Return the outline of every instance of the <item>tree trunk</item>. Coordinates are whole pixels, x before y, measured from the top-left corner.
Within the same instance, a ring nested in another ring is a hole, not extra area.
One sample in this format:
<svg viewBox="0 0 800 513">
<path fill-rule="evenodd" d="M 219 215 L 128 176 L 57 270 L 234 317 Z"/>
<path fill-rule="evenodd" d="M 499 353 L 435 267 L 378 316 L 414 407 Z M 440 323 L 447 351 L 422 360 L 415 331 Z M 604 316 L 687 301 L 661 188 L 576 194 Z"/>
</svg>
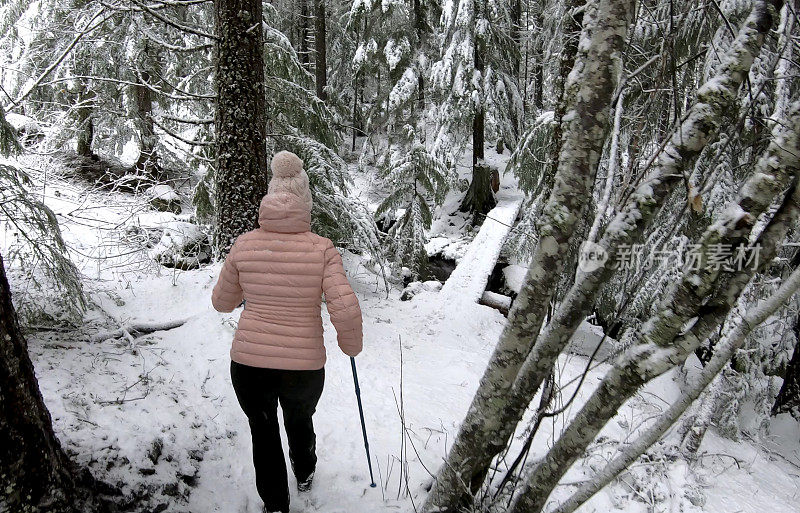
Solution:
<svg viewBox="0 0 800 513">
<path fill-rule="evenodd" d="M 561 73 L 568 72 L 572 67 L 572 63 L 577 47 L 577 40 L 571 41 L 565 41 L 580 29 L 582 14 L 574 16 L 569 12 L 576 2 L 570 0 L 567 4 L 567 11 L 563 30 L 565 42 L 561 55 L 559 75 L 556 79 L 555 101 L 560 102 L 564 81 L 566 75 Z M 534 92 L 533 103 L 538 112 L 544 109 L 544 97 L 543 93 L 544 83 L 544 42 L 540 35 L 535 38 L 533 72 Z M 543 18 L 547 0 L 536 0 L 535 30 L 541 30 L 544 22 Z M 564 69 L 565 61 L 569 63 L 568 68 Z"/>
<path fill-rule="evenodd" d="M 422 4 L 422 0 L 413 0 L 414 25 L 416 36 L 416 52 L 420 53 L 424 51 L 425 35 L 424 14 Z M 420 108 L 424 109 L 425 100 L 424 87 L 424 77 L 421 69 L 417 71 L 418 81 L 418 97 L 417 99 L 420 104 Z"/>
<path fill-rule="evenodd" d="M 560 54 L 558 75 L 553 79 L 553 95 L 555 99 L 554 115 L 553 117 L 549 164 L 545 167 L 539 188 L 544 194 L 552 189 L 562 143 L 562 119 L 567 107 L 565 93 L 565 86 L 568 75 L 575 64 L 576 57 L 583 18 L 583 10 L 579 8 L 585 4 L 585 0 L 566 0 L 565 12 L 562 22 L 564 28 L 562 36 L 563 41 Z M 540 219 L 546 202 L 536 197 L 535 205 L 536 213 L 532 216 L 536 219 Z M 536 58 L 535 73 L 542 73 L 541 42 L 537 42 L 540 50 Z M 541 0 L 537 22 L 539 27 L 543 22 L 543 11 L 547 3 L 545 0 Z M 538 77 L 539 81 L 537 86 L 541 95 L 543 85 L 543 77 Z"/>
<path fill-rule="evenodd" d="M 521 57 L 522 55 L 521 46 L 523 30 L 522 23 L 522 0 L 513 0 L 511 7 L 511 37 L 515 46 L 520 51 L 514 57 L 512 65 L 515 79 L 519 82 L 521 67 Z"/>
<path fill-rule="evenodd" d="M 551 159 L 545 176 L 543 180 L 546 190 L 552 187 L 553 178 L 555 174 L 561 149 L 562 125 L 562 119 L 567 107 L 567 99 L 565 94 L 568 75 L 574 66 L 583 22 L 584 11 L 579 8 L 585 4 L 585 0 L 566 0 L 565 11 L 563 22 L 564 27 L 562 36 L 563 41 L 559 63 L 559 71 L 554 81 L 553 92 L 556 103 L 554 110 Z M 541 55 L 537 57 L 539 69 L 534 73 L 542 73 Z M 538 84 L 539 90 L 543 90 L 543 77 Z M 541 5 L 542 12 L 547 4 L 543 1 Z"/>
<path fill-rule="evenodd" d="M 518 91 L 522 89 L 521 85 L 523 77 L 522 72 L 522 57 L 524 53 L 522 46 L 522 35 L 523 31 L 522 22 L 522 0 L 514 0 L 512 4 L 510 33 L 514 44 L 515 50 L 513 58 L 511 77 Z M 509 107 L 509 117 L 513 131 L 513 140 L 503 141 L 502 133 L 498 134 L 497 148 L 499 153 L 501 153 L 503 144 L 505 142 L 511 151 L 515 148 L 519 141 L 524 119 L 524 109 L 517 109 L 516 102 L 511 101 Z"/>
<path fill-rule="evenodd" d="M 701 88 L 685 120 L 659 155 L 651 171 L 609 225 L 615 229 L 605 231 L 598 243 L 607 256 L 607 262 L 614 262 L 621 247 L 639 240 L 649 222 L 684 175 L 683 171 L 690 167 L 721 124 L 728 119 L 741 85 L 754 58 L 759 52 L 764 34 L 755 28 L 762 20 L 752 19 L 741 31 L 737 40 L 724 57 L 725 65 L 719 68 L 719 73 Z M 524 411 L 530 398 L 534 395 L 579 325 L 591 311 L 598 290 L 615 272 L 611 265 L 605 265 L 591 272 L 580 273 L 542 334 L 533 340 L 535 344 L 519 372 L 510 399 L 505 402 L 500 424 L 502 431 L 486 434 L 492 438 L 509 438 Z"/>
<path fill-rule="evenodd" d="M 492 209 L 497 203 L 493 190 L 492 183 L 493 170 L 489 166 L 482 163 L 478 163 L 473 166 L 472 180 L 460 207 L 461 211 L 474 213 L 473 224 L 476 224 L 483 219 L 478 213 L 485 213 Z"/>
<path fill-rule="evenodd" d="M 88 86 L 84 81 L 83 89 L 81 93 L 78 97 L 79 104 L 76 110 L 77 124 L 77 153 L 83 157 L 91 157 L 93 154 L 91 147 L 94 134 L 94 130 L 92 115 L 93 109 L 94 93 L 89 90 Z"/>
<path fill-rule="evenodd" d="M 358 114 L 358 108 L 359 82 L 359 77 L 360 73 L 356 72 L 353 81 L 353 95 L 352 118 L 352 138 L 351 151 L 355 152 L 357 134 L 359 131 L 360 116 Z"/>
<path fill-rule="evenodd" d="M 216 45 L 216 89 L 217 97 L 215 117 L 216 135 L 215 203 L 216 213 L 216 227 L 214 235 L 214 248 L 217 255 L 226 253 L 239 235 L 256 227 L 260 200 L 267 191 L 268 180 L 265 143 L 266 121 L 261 0 L 215 0 L 215 20 L 218 38 Z"/>
<path fill-rule="evenodd" d="M 326 17 L 325 0 L 315 0 L 315 10 L 314 14 L 315 20 L 315 60 L 316 94 L 323 101 L 327 100 L 327 94 L 326 90 L 327 82 L 327 58 L 326 53 L 327 49 L 326 38 Z"/>
<path fill-rule="evenodd" d="M 473 224 L 477 224 L 482 219 L 480 214 L 485 214 L 496 205 L 496 200 L 490 186 L 490 169 L 483 163 L 485 147 L 485 111 L 482 98 L 481 104 L 477 106 L 474 114 L 472 126 L 472 156 L 473 170 L 471 183 L 459 210 L 465 212 L 473 213 Z M 473 43 L 475 73 L 482 77 L 485 66 L 485 39 L 476 35 Z M 476 19 L 486 15 L 486 10 L 482 0 L 478 0 L 475 5 L 476 13 Z M 484 96 L 481 91 L 480 96 Z"/>
<path fill-rule="evenodd" d="M 563 135 L 554 187 L 543 213 L 539 240 L 523 286 L 509 315 L 509 319 L 454 443 L 438 472 L 432 489 L 423 508 L 426 512 L 454 512 L 470 498 L 464 487 L 475 488 L 473 480 L 481 477 L 495 455 L 504 448 L 506 440 L 490 436 L 501 428 L 498 422 L 506 406 L 508 393 L 527 354 L 540 329 L 556 285 L 563 269 L 571 238 L 590 198 L 597 164 L 607 132 L 610 101 L 618 80 L 619 58 L 634 11 L 634 0 L 603 0 L 587 5 L 583 35 L 589 43 L 580 48 L 566 88 L 568 113 L 563 119 Z"/>
<path fill-rule="evenodd" d="M 559 480 L 621 406 L 644 384 L 681 363 L 724 319 L 755 272 L 751 267 L 728 272 L 709 264 L 708 256 L 718 244 L 733 248 L 747 247 L 748 237 L 758 216 L 765 211 L 786 185 L 786 175 L 796 176 L 800 168 L 798 138 L 800 131 L 800 102 L 793 109 L 791 120 L 774 133 L 768 152 L 762 157 L 748 182 L 742 187 L 738 201 L 732 203 L 705 233 L 699 244 L 701 267 L 685 271 L 659 304 L 658 312 L 644 323 L 637 343 L 616 360 L 613 367 L 552 448 L 531 472 L 527 483 L 517 497 L 510 513 L 539 513 Z M 758 34 L 757 39 L 762 41 L 771 24 L 771 9 L 764 1 L 756 3 L 742 31 Z M 785 231 L 796 219 L 796 210 L 791 219 L 783 219 L 779 210 L 765 233 L 771 230 Z M 775 248 L 766 251 L 761 243 L 761 256 L 774 255 Z M 696 319 L 690 329 L 684 329 L 690 319 Z M 720 82 L 715 80 L 715 89 L 719 90 Z"/>
<path fill-rule="evenodd" d="M 657 421 L 592 478 L 581 485 L 579 489 L 551 513 L 572 513 L 585 502 L 631 465 L 651 446 L 660 439 L 719 374 L 755 327 L 761 324 L 783 305 L 800 287 L 800 271 L 796 270 L 781 286 L 776 293 L 758 303 L 754 308 L 748 309 L 744 319 L 720 342 L 718 349 L 691 388 L 683 393 L 669 408 L 660 415 Z M 795 211 L 799 206 L 796 191 L 791 196 L 789 201 L 793 202 Z"/>
<path fill-rule="evenodd" d="M 154 130 L 154 124 L 152 116 L 153 112 L 153 94 L 151 89 L 147 85 L 150 79 L 150 75 L 148 71 L 144 70 L 140 70 L 138 83 L 134 88 L 134 96 L 136 108 L 136 113 L 135 124 L 138 128 L 140 139 L 140 154 L 134 168 L 139 172 L 147 175 L 154 174 L 158 169 L 158 164 L 155 152 L 156 138 Z"/>
<path fill-rule="evenodd" d="M 683 434 L 679 449 L 684 458 L 688 461 L 694 461 L 703 439 L 712 422 L 714 413 L 717 409 L 719 402 L 723 396 L 721 395 L 724 384 L 722 375 L 718 374 L 713 380 L 706 391 L 702 395 L 697 405 L 697 414 L 690 419 L 686 419 L 685 426 L 682 430 Z"/>
<path fill-rule="evenodd" d="M 299 45 L 299 50 L 301 63 L 306 70 L 309 66 L 309 50 L 308 46 L 309 36 L 309 17 L 308 0 L 300 0 L 301 6 L 300 12 Z"/>
<path fill-rule="evenodd" d="M 75 502 L 77 498 L 77 480 L 74 468 L 54 434 L 51 417 L 40 393 L 33 365 L 28 354 L 26 342 L 20 329 L 2 259 L 0 254 L 0 441 L 0 489 L 4 490 L 0 506 L 7 505 L 10 511 L 43 511 L 54 512 L 79 511 Z"/>
</svg>

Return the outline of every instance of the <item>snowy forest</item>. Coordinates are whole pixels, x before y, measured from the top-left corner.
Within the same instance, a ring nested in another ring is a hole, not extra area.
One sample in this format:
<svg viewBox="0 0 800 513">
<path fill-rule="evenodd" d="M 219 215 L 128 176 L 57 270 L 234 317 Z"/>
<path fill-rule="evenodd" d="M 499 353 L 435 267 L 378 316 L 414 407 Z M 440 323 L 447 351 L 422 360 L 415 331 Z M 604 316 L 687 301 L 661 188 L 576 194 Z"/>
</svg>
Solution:
<svg viewBox="0 0 800 513">
<path fill-rule="evenodd" d="M 800 1 L 785 0 L 0 0 L 0 512 L 258 513 L 269 510 L 254 464 L 257 431 L 232 380 L 231 340 L 262 308 L 244 285 L 232 313 L 212 302 L 212 290 L 237 264 L 243 281 L 245 235 L 265 229 L 263 212 L 278 173 L 273 156 L 285 150 L 299 157 L 311 194 L 310 228 L 289 233 L 334 243 L 325 261 L 342 264 L 347 281 L 314 289 L 327 349 L 324 389 L 314 414 L 317 460 L 305 488 L 295 467 L 296 443 L 282 442 L 289 459 L 290 512 L 361 513 L 800 512 L 800 69 Z M 343 342 L 338 290 L 350 283 L 363 321 L 363 350 L 354 358 Z M 282 422 L 291 429 L 282 395 Z"/>
</svg>

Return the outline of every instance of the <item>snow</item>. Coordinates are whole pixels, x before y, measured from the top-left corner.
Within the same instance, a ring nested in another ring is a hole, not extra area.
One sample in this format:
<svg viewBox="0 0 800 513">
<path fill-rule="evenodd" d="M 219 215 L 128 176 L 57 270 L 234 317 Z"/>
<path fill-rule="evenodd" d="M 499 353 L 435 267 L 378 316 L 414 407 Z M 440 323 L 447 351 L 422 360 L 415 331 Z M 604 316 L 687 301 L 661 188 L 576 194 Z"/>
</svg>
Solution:
<svg viewBox="0 0 800 513">
<path fill-rule="evenodd" d="M 490 291 L 484 291 L 481 298 L 481 303 L 484 304 L 495 307 L 503 308 L 506 310 L 510 309 L 512 302 L 512 298 L 508 296 Z"/>
<path fill-rule="evenodd" d="M 392 39 L 391 39 L 385 44 L 384 53 L 390 71 L 395 69 L 405 54 L 410 51 L 410 44 L 407 38 L 403 38 L 398 42 Z"/>
<path fill-rule="evenodd" d="M 182 221 L 170 221 L 164 226 L 162 235 L 158 243 L 149 252 L 151 258 L 156 258 L 161 255 L 179 251 L 191 245 L 200 243 L 206 236 L 201 227 L 195 224 Z"/>
<path fill-rule="evenodd" d="M 124 143 L 119 159 L 124 165 L 131 166 L 135 164 L 138 159 L 140 155 L 140 151 L 138 143 L 135 139 L 132 138 Z"/>
<path fill-rule="evenodd" d="M 136 200 L 122 195 L 90 193 L 73 185 L 49 183 L 46 201 L 56 211 L 77 265 L 85 271 L 86 287 L 93 305 L 79 330 L 37 330 L 28 335 L 30 353 L 58 436 L 76 460 L 102 479 L 121 486 L 126 495 L 151 490 L 151 510 L 163 503 L 168 511 L 202 513 L 258 513 L 261 506 L 254 484 L 249 429 L 229 381 L 229 344 L 240 312 L 221 314 L 212 309 L 209 295 L 220 269 L 220 263 L 189 271 L 137 265 L 148 258 L 144 247 L 135 257 L 96 259 L 103 245 L 109 255 L 131 250 L 108 227 L 155 226 L 173 239 L 201 235 L 196 228 L 174 214 L 148 211 L 145 198 Z M 377 488 L 370 488 L 349 361 L 336 347 L 335 333 L 323 308 L 328 354 L 325 389 L 315 418 L 319 459 L 313 492 L 301 497 L 292 489 L 292 512 L 371 513 L 385 510 L 412 513 L 424 498 L 429 469 L 435 472 L 457 431 L 506 319 L 497 311 L 426 283 L 410 301 L 399 301 L 400 289 L 384 290 L 382 281 L 359 256 L 343 251 L 346 269 L 364 311 L 365 350 L 356 358 Z M 772 421 L 772 431 L 766 439 L 733 441 L 708 432 L 697 464 L 693 468 L 657 446 L 650 451 L 650 464 L 637 463 L 617 481 L 591 499 L 580 511 L 738 511 L 752 513 L 796 511 L 800 446 L 797 422 L 785 415 Z M 578 483 L 594 473 L 677 397 L 682 384 L 674 370 L 651 382 L 622 409 L 564 478 L 564 483 Z M 479 288 L 470 282 L 483 276 L 506 228 L 488 219 L 461 257 L 457 279 L 449 287 L 469 295 Z M 562 416 L 545 420 L 534 441 L 529 461 L 538 460 L 592 392 L 609 366 L 597 358 L 574 402 Z M 585 355 L 566 353 L 559 358 L 555 373 L 562 389 L 557 403 L 562 406 L 573 393 L 587 362 Z M 181 327 L 135 338 L 124 337 L 91 342 L 92 335 L 135 322 L 156 323 L 186 318 Z M 572 343 L 577 354 L 593 350 L 601 334 L 598 327 L 583 323 Z M 512 221 L 520 200 L 504 188 L 492 218 Z M 443 250 L 454 245 L 444 219 L 438 219 L 439 234 L 428 243 Z M 398 413 L 401 387 L 406 435 L 415 447 L 404 456 L 400 453 L 403 422 Z M 567 484 L 558 488 L 551 499 L 564 500 L 576 487 Z M 523 441 L 524 421 L 508 454 L 515 456 Z M 147 456 L 158 442 L 163 446 L 158 459 Z M 408 494 L 402 469 L 401 458 L 408 466 Z M 524 267 L 514 267 L 508 274 L 524 276 Z M 693 505 L 699 496 L 706 506 Z M 450 227 L 461 232 L 465 225 Z"/>
<path fill-rule="evenodd" d="M 388 97 L 388 110 L 393 111 L 411 99 L 417 88 L 417 77 L 415 71 L 411 68 L 406 68 L 403 74 L 391 90 Z"/>
<path fill-rule="evenodd" d="M 151 198 L 155 199 L 159 199 L 167 201 L 177 201 L 180 199 L 177 193 L 171 186 L 164 184 L 160 184 L 149 188 L 147 192 Z"/>
<path fill-rule="evenodd" d="M 603 341 L 603 332 L 601 327 L 583 321 L 578 327 L 567 348 L 570 353 L 582 356 L 588 358 L 597 350 L 595 357 L 595 361 L 604 361 L 612 355 L 614 347 L 614 340 L 607 338 Z"/>
<path fill-rule="evenodd" d="M 503 268 L 503 271 L 505 282 L 509 289 L 517 293 L 522 289 L 527 272 L 527 267 L 517 264 L 511 264 Z"/>
<path fill-rule="evenodd" d="M 168 276 L 140 278 L 131 282 L 107 283 L 108 290 L 93 290 L 92 299 L 112 318 L 158 322 L 183 317 L 190 319 L 182 327 L 137 339 L 133 344 L 126 340 L 109 340 L 93 346 L 83 339 L 57 340 L 58 336 L 33 338 L 31 348 L 57 430 L 69 448 L 78 452 L 83 465 L 92 460 L 95 473 L 110 460 L 126 457 L 133 468 L 115 466 L 105 474 L 112 481 L 137 482 L 139 469 L 155 468 L 149 482 L 165 487 L 180 474 L 197 478 L 195 489 L 178 480 L 180 493 L 192 491 L 184 509 L 197 513 L 216 511 L 260 511 L 251 464 L 248 426 L 230 385 L 228 352 L 238 311 L 225 315 L 212 311 L 209 294 L 220 268 L 219 264 L 199 270 L 179 273 L 175 280 Z M 433 307 L 441 304 L 435 293 L 423 291 L 411 301 L 399 302 L 397 290 L 386 299 L 375 276 L 360 269 L 351 254 L 346 258 L 350 275 L 361 301 L 365 319 L 365 351 L 357 360 L 376 481 L 383 485 L 378 489 L 370 489 L 348 359 L 336 348 L 334 331 L 324 313 L 329 360 L 326 366 L 326 386 L 315 418 L 319 459 L 314 488 L 308 499 L 320 511 L 372 512 L 388 507 L 408 506 L 408 499 L 397 500 L 400 421 L 393 398 L 400 392 L 400 340 L 402 344 L 405 380 L 403 392 L 407 426 L 427 468 L 434 468 L 443 454 L 445 439 L 453 437 L 458 419 L 462 417 L 477 383 L 467 376 L 479 376 L 502 326 L 502 315 L 478 304 L 458 326 L 445 320 Z M 426 475 L 416 456 L 410 460 L 412 491 L 417 497 Z M 163 458 L 154 466 L 145 453 L 156 439 L 164 440 Z M 304 500 L 294 493 L 292 512 L 304 511 Z M 120 399 L 122 404 L 104 403 Z"/>
<path fill-rule="evenodd" d="M 10 112 L 5 115 L 6 120 L 15 130 L 19 131 L 24 130 L 33 133 L 39 132 L 42 130 L 40 124 L 34 119 L 28 116 L 23 115 L 11 112 Z"/>
</svg>

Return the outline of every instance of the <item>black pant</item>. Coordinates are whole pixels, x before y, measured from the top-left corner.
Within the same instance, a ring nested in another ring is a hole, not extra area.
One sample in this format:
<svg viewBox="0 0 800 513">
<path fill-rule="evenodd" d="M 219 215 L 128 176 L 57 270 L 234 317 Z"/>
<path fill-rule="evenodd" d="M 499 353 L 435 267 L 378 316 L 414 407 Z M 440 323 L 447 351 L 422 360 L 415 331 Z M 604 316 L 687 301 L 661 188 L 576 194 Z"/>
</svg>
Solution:
<svg viewBox="0 0 800 513">
<path fill-rule="evenodd" d="M 316 465 L 315 438 L 312 417 L 323 389 L 324 381 L 324 369 L 314 370 L 283 370 L 252 367 L 232 362 L 231 367 L 232 382 L 240 405 L 248 418 L 251 430 L 257 489 L 268 511 L 289 512 L 289 494 L 286 467 L 281 441 L 277 413 L 278 401 L 283 411 L 284 425 L 287 435 L 290 459 L 295 476 L 299 482 L 308 478 L 314 470 Z"/>
</svg>

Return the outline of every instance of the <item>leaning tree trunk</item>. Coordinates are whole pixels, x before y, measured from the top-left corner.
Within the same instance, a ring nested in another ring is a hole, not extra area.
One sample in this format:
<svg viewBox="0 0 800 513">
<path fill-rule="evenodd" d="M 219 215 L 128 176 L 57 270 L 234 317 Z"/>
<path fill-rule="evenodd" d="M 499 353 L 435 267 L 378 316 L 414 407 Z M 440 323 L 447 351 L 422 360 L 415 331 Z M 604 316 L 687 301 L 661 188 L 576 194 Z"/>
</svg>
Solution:
<svg viewBox="0 0 800 513">
<path fill-rule="evenodd" d="M 54 434 L 51 417 L 40 393 L 32 362 L 29 357 L 26 342 L 20 329 L 2 259 L 0 254 L 0 442 L 0 487 L 3 491 L 3 497 L 0 501 L 0 510 L 5 505 L 9 511 L 39 511 L 56 512 L 77 511 L 77 479 L 74 468 Z"/>
<path fill-rule="evenodd" d="M 709 427 L 711 426 L 714 415 L 724 398 L 723 393 L 723 389 L 725 385 L 723 374 L 718 374 L 713 380 L 698 402 L 696 408 L 696 415 L 686 418 L 682 426 L 683 436 L 679 445 L 679 450 L 681 454 L 687 461 L 691 462 L 695 461 L 701 444 Z"/>
<path fill-rule="evenodd" d="M 587 43 L 579 48 L 573 72 L 569 76 L 567 87 L 567 115 L 563 119 L 563 134 L 554 188 L 543 212 L 539 239 L 525 282 L 509 315 L 509 319 L 485 372 L 465 419 L 444 463 L 440 468 L 424 506 L 424 511 L 453 512 L 472 498 L 468 495 L 481 485 L 491 460 L 505 445 L 505 441 L 487 435 L 501 428 L 497 423 L 505 408 L 508 393 L 516 377 L 517 373 L 540 329 L 556 284 L 563 269 L 571 238 L 590 198 L 597 165 L 607 132 L 610 102 L 619 77 L 620 57 L 628 27 L 633 17 L 635 0 L 600 0 L 587 5 L 582 36 Z"/>
<path fill-rule="evenodd" d="M 701 266 L 685 271 L 660 303 L 655 314 L 643 324 L 637 343 L 621 355 L 585 404 L 544 457 L 531 471 L 522 490 L 516 498 L 510 513 L 537 513 L 541 511 L 552 491 L 569 468 L 619 409 L 641 386 L 678 365 L 722 322 L 755 272 L 751 267 L 730 272 L 712 265 L 709 259 L 714 247 L 743 248 L 752 251 L 747 242 L 756 220 L 781 193 L 789 180 L 795 178 L 800 168 L 798 138 L 800 123 L 800 102 L 793 107 L 790 120 L 774 132 L 768 150 L 760 159 L 753 174 L 743 186 L 738 199 L 726 208 L 715 223 L 704 233 L 697 249 Z M 774 12 L 766 2 L 757 0 L 743 30 L 760 34 L 759 40 L 769 30 Z"/>
<path fill-rule="evenodd" d="M 215 147 L 216 155 L 215 188 L 216 227 L 214 234 L 214 247 L 217 254 L 227 253 L 237 236 L 256 227 L 260 200 L 267 191 L 268 182 L 265 145 L 266 113 L 262 32 L 262 0 L 215 0 L 215 20 L 218 37 L 216 44 L 216 111 L 215 116 L 216 136 Z"/>
<path fill-rule="evenodd" d="M 314 8 L 315 34 L 314 38 L 315 46 L 315 60 L 316 94 L 323 101 L 327 100 L 327 93 L 326 89 L 327 83 L 327 54 L 326 31 L 326 11 L 325 0 L 315 0 Z"/>
<path fill-rule="evenodd" d="M 800 287 L 800 270 L 795 270 L 776 292 L 768 298 L 758 302 L 755 307 L 748 310 L 744 317 L 720 343 L 717 351 L 703 370 L 695 383 L 664 411 L 650 427 L 599 472 L 580 486 L 578 490 L 551 513 L 570 513 L 574 511 L 636 461 L 641 455 L 667 432 L 687 409 L 715 379 L 742 345 L 753 329 L 762 323 L 778 310 Z M 794 218 L 800 206 L 798 202 L 800 198 L 795 192 L 787 200 L 793 203 L 790 208 L 795 211 Z"/>
<path fill-rule="evenodd" d="M 640 239 L 647 225 L 682 178 L 684 170 L 690 167 L 724 121 L 731 118 L 739 89 L 755 57 L 760 50 L 765 28 L 757 30 L 757 24 L 764 20 L 751 18 L 726 54 L 716 76 L 701 88 L 682 125 L 678 128 L 653 164 L 653 168 L 612 221 L 598 243 L 608 262 L 615 262 L 619 249 Z M 590 313 L 600 286 L 608 280 L 615 271 L 609 264 L 587 273 L 581 272 L 544 330 L 525 359 L 513 387 L 509 398 L 505 400 L 497 430 L 486 432 L 487 439 L 508 440 L 522 416 L 530 399 L 536 392 L 579 325 Z"/>
</svg>

